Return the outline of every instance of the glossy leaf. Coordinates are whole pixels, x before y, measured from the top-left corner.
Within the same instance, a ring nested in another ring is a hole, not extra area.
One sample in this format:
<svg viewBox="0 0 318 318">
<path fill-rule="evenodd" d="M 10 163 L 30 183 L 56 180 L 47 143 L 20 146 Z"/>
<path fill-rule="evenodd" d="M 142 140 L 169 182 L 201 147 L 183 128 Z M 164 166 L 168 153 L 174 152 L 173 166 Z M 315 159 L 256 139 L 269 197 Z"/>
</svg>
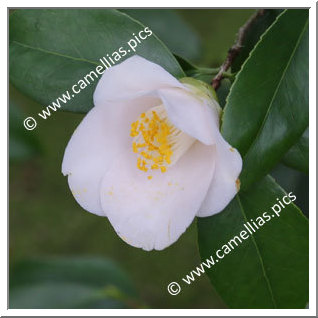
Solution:
<svg viewBox="0 0 318 318">
<path fill-rule="evenodd" d="M 216 92 L 218 97 L 219 103 L 222 108 L 224 108 L 226 104 L 226 99 L 230 91 L 231 86 L 232 84 L 230 79 L 226 78 L 222 79 L 221 83 L 217 91 Z"/>
<path fill-rule="evenodd" d="M 307 174 L 309 173 L 309 130 L 308 127 L 297 143 L 294 144 L 286 154 L 283 159 L 283 163 L 290 167 L 303 172 Z"/>
<path fill-rule="evenodd" d="M 45 106 L 49 105 L 63 93 L 92 71 L 96 71 L 97 65 L 102 65 L 99 59 L 106 57 L 111 64 L 109 57 L 117 56 L 118 63 L 133 55 L 133 51 L 128 45 L 128 41 L 135 39 L 133 34 L 138 35 L 140 31 L 146 29 L 143 25 L 125 14 L 115 10 L 109 9 L 29 9 L 27 10 L 16 10 L 10 16 L 10 80 L 18 89 Z M 185 75 L 176 60 L 167 48 L 155 35 L 148 32 L 148 37 L 135 47 L 135 53 L 144 57 L 162 66 L 169 72 L 178 78 Z M 60 109 L 79 112 L 87 112 L 93 105 L 93 92 L 98 80 L 93 74 L 89 80 L 90 84 L 66 104 Z M 126 51 L 126 55 L 119 52 L 120 47 Z M 145 38 L 145 32 L 141 35 Z"/>
<path fill-rule="evenodd" d="M 175 57 L 180 65 L 187 76 L 190 76 L 194 74 L 192 73 L 196 73 L 199 72 L 199 68 L 193 64 L 188 60 L 187 59 L 176 54 L 174 54 Z"/>
<path fill-rule="evenodd" d="M 121 9 L 120 11 L 125 13 L 149 27 L 167 46 L 172 52 L 188 59 L 193 60 L 197 60 L 201 54 L 201 43 L 200 39 L 196 33 L 183 19 L 176 11 L 169 9 Z"/>
<path fill-rule="evenodd" d="M 309 177 L 303 173 L 287 166 L 281 163 L 274 167 L 270 174 L 282 188 L 291 190 L 292 188 L 294 194 L 297 196 L 297 205 L 301 210 L 303 214 L 307 217 L 309 217 Z"/>
<path fill-rule="evenodd" d="M 243 171 L 240 177 L 242 188 L 245 189 L 254 182 L 267 174 L 270 170 L 282 157 L 285 153 L 300 137 L 308 125 L 308 10 L 285 10 L 267 31 L 255 48 L 237 76 L 229 94 L 223 117 L 222 133 L 231 145 L 237 148 L 243 157 L 244 161 Z"/>
<path fill-rule="evenodd" d="M 198 229 L 200 253 L 203 261 L 213 255 L 225 244 L 229 245 L 229 241 L 235 236 L 239 236 L 241 231 L 246 230 L 244 226 L 248 221 L 252 224 L 251 218 L 259 227 L 258 231 L 254 225 L 255 233 L 236 246 L 233 242 L 234 249 L 206 272 L 216 290 L 230 308 L 305 308 L 308 298 L 308 221 L 297 207 L 292 202 L 281 210 L 279 218 L 273 211 L 271 207 L 284 197 L 286 193 L 270 177 L 266 177 L 247 192 L 241 192 L 237 195 L 223 212 L 211 217 L 198 219 Z M 271 219 L 266 221 L 262 213 L 267 212 Z M 258 216 L 263 216 L 264 224 L 260 226 L 261 221 Z"/>
<path fill-rule="evenodd" d="M 268 29 L 275 20 L 278 15 L 282 12 L 282 9 L 264 9 L 263 15 L 259 16 L 250 27 L 245 34 L 242 47 L 239 54 L 235 59 L 231 67 L 232 72 L 236 72 L 240 70 L 241 66 L 248 57 L 250 53 L 256 44 L 260 39 L 261 35 Z"/>
<path fill-rule="evenodd" d="M 22 261 L 15 265 L 10 271 L 10 308 L 128 308 L 135 295 L 135 291 L 127 275 L 115 264 L 108 259 L 102 258 L 75 257 L 73 258 L 36 260 Z"/>
</svg>

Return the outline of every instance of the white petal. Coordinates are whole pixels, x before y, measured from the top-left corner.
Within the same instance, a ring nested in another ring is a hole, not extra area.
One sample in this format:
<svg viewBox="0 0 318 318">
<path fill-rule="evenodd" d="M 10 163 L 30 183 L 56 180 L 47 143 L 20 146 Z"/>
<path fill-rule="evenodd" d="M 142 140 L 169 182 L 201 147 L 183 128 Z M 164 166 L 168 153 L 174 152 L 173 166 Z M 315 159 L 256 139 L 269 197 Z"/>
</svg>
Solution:
<svg viewBox="0 0 318 318">
<path fill-rule="evenodd" d="M 130 135 L 131 124 L 139 115 L 150 107 L 154 106 L 158 103 L 157 99 L 145 97 L 133 101 L 105 103 L 103 107 L 94 107 L 85 117 L 75 131 L 65 150 L 62 166 L 62 173 L 68 176 L 69 185 L 77 202 L 86 210 L 98 215 L 104 215 L 100 201 L 100 184 L 103 176 L 114 160 L 121 152 L 131 148 L 132 139 Z"/>
<path fill-rule="evenodd" d="M 135 98 L 135 97 L 147 94 L 151 94 L 151 92 L 160 88 L 169 87 L 183 87 L 182 84 L 162 67 L 139 56 L 135 55 L 125 60 L 125 61 L 106 70 L 99 81 L 94 94 L 94 102 L 95 106 L 103 105 L 104 101 L 111 100 L 121 100 Z"/>
<path fill-rule="evenodd" d="M 118 235 L 130 245 L 148 250 L 154 249 L 161 250 L 175 242 L 191 223 L 207 192 L 214 170 L 214 146 L 205 146 L 197 141 L 178 162 L 164 173 L 157 171 L 146 173 L 136 169 L 136 155 L 130 152 L 117 159 L 112 167 L 104 176 L 101 189 L 101 198 L 102 206 Z M 148 175 L 154 176 L 151 180 L 146 179 Z"/>
<path fill-rule="evenodd" d="M 218 140 L 216 146 L 216 153 L 215 172 L 206 197 L 196 216 L 205 217 L 221 212 L 231 201 L 239 190 L 239 182 L 238 178 L 242 168 L 242 159 L 238 151 L 230 146 L 224 139 L 218 131 Z"/>
<path fill-rule="evenodd" d="M 162 89 L 158 90 L 158 96 L 161 98 L 166 109 L 170 120 L 175 126 L 189 135 L 199 140 L 203 143 L 209 145 L 215 143 L 214 131 L 216 130 L 212 127 L 219 127 L 219 122 L 218 105 L 214 105 L 216 101 L 204 98 L 200 99 L 185 89 L 175 88 L 170 88 L 168 89 Z"/>
</svg>

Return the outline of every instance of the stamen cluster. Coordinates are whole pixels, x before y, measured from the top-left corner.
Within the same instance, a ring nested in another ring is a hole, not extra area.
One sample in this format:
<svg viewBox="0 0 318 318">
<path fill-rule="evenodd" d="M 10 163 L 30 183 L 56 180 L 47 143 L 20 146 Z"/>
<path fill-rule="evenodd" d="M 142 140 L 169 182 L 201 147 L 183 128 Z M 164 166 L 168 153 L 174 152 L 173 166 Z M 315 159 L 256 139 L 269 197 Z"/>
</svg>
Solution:
<svg viewBox="0 0 318 318">
<path fill-rule="evenodd" d="M 137 166 L 141 171 L 147 172 L 149 169 L 154 170 L 160 169 L 163 174 L 167 169 L 167 165 L 171 164 L 171 157 L 173 154 L 172 145 L 169 141 L 169 137 L 173 132 L 175 130 L 173 126 L 168 123 L 166 117 L 161 118 L 155 110 L 150 111 L 152 112 L 142 113 L 136 122 L 131 123 L 131 129 L 130 136 L 135 138 L 132 144 L 133 152 L 138 153 Z M 149 176 L 150 180 L 153 177 Z"/>
</svg>

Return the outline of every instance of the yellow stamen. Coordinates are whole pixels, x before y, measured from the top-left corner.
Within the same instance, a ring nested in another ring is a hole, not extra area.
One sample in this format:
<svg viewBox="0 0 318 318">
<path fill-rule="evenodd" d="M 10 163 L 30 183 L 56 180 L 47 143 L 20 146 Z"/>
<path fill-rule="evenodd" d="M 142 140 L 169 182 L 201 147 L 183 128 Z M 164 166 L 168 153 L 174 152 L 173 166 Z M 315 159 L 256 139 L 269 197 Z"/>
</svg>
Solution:
<svg viewBox="0 0 318 318">
<path fill-rule="evenodd" d="M 138 147 L 136 143 L 134 141 L 132 145 L 133 151 L 134 153 L 138 153 Z"/>
<path fill-rule="evenodd" d="M 137 168 L 142 171 L 146 172 L 149 170 L 159 170 L 163 173 L 165 173 L 169 167 L 176 163 L 179 158 L 188 150 L 195 141 L 195 139 L 178 129 L 170 122 L 163 104 L 159 106 L 156 106 L 146 112 L 141 114 L 136 121 L 131 124 L 131 129 L 130 134 L 133 138 L 132 147 L 133 152 L 137 154 Z M 149 175 L 149 180 L 153 177 Z"/>
<path fill-rule="evenodd" d="M 142 113 L 137 121 L 132 123 L 130 135 L 133 137 L 142 136 L 142 142 L 140 143 L 134 141 L 132 144 L 133 152 L 138 153 L 137 166 L 139 170 L 147 172 L 149 168 L 153 170 L 160 169 L 162 173 L 167 171 L 165 164 L 171 164 L 171 157 L 173 152 L 169 143 L 169 136 L 172 130 L 172 129 L 165 119 L 164 120 L 160 118 L 156 111 L 152 111 L 149 115 Z"/>
</svg>

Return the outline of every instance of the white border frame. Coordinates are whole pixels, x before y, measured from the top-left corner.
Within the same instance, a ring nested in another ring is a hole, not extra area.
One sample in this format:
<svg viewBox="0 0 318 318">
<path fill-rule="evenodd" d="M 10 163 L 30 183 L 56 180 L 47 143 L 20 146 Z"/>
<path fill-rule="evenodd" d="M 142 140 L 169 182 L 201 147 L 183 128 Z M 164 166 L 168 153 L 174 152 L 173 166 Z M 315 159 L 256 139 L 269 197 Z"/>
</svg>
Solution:
<svg viewBox="0 0 318 318">
<path fill-rule="evenodd" d="M 310 212 L 309 233 L 310 250 L 309 263 L 310 274 L 309 291 L 309 309 L 180 309 L 72 309 L 7 309 L 8 292 L 7 288 L 8 258 L 8 215 L 3 211 L 8 211 L 8 187 L 7 183 L 8 177 L 8 157 L 1 156 L 2 176 L 7 176 L 1 180 L 1 203 L 2 209 L 0 227 L 1 242 L 0 249 L 1 256 L 0 271 L 1 275 L 0 296 L 0 312 L 1 316 L 99 316 L 121 316 L 125 315 L 138 316 L 158 316 L 162 315 L 183 316 L 205 316 L 209 315 L 220 316 L 316 316 L 316 196 L 316 68 L 316 1 L 250 1 L 243 0 L 239 1 L 240 7 L 235 6 L 239 2 L 223 0 L 219 6 L 216 2 L 197 0 L 192 2 L 165 0 L 153 2 L 137 0 L 133 2 L 126 1 L 113 1 L 91 0 L 86 4 L 90 7 L 106 8 L 105 3 L 108 8 L 113 7 L 139 7 L 210 8 L 268 8 L 272 7 L 289 8 L 309 8 L 309 31 L 309 59 L 310 63 L 309 72 L 309 101 L 310 117 L 309 121 L 310 149 L 309 208 Z M 1 6 L 1 35 L 2 55 L 6 52 L 6 58 L 2 56 L 2 70 L 7 70 L 6 77 L 2 77 L 0 89 L 2 97 L 8 96 L 8 24 L 8 8 L 25 7 L 26 2 L 19 0 L 14 1 L 5 1 L 5 6 Z M 47 3 L 37 0 L 28 0 L 28 7 L 78 7 L 79 2 L 74 0 L 57 0 Z M 2 149 L 7 148 L 8 133 L 7 116 L 6 99 L 1 108 L 1 128 L 0 141 Z"/>
</svg>

